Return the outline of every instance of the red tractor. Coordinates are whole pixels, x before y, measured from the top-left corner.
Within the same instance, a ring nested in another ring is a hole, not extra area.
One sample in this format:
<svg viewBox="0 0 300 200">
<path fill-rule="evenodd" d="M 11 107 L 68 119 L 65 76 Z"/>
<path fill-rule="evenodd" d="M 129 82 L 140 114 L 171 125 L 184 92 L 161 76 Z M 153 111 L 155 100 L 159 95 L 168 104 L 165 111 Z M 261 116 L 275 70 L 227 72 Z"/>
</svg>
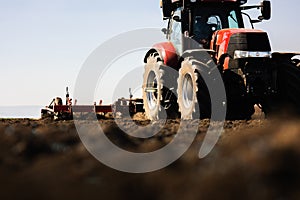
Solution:
<svg viewBox="0 0 300 200">
<path fill-rule="evenodd" d="M 258 105 L 266 115 L 276 112 L 281 106 L 289 104 L 294 110 L 299 109 L 298 100 L 300 96 L 300 92 L 297 92 L 299 83 L 300 71 L 297 66 L 298 62 L 292 59 L 296 54 L 272 53 L 268 35 L 265 31 L 244 28 L 243 14 L 248 18 L 252 25 L 263 20 L 269 20 L 271 16 L 271 1 L 263 0 L 260 5 L 246 6 L 247 0 L 162 0 L 161 4 L 164 20 L 168 20 L 168 27 L 162 29 L 168 41 L 156 44 L 147 53 L 144 59 L 145 67 L 143 86 L 143 98 L 146 115 L 152 120 L 163 118 L 165 113 L 169 118 L 181 116 L 182 119 L 205 118 L 211 118 L 212 110 L 212 103 L 211 92 L 208 88 L 208 84 L 205 78 L 216 71 L 220 74 L 226 93 L 225 101 L 219 101 L 220 105 L 227 107 L 226 119 L 250 119 L 254 112 L 254 106 Z M 261 15 L 257 20 L 253 20 L 243 10 L 261 8 Z M 198 110 L 199 116 L 195 116 Z"/>
</svg>

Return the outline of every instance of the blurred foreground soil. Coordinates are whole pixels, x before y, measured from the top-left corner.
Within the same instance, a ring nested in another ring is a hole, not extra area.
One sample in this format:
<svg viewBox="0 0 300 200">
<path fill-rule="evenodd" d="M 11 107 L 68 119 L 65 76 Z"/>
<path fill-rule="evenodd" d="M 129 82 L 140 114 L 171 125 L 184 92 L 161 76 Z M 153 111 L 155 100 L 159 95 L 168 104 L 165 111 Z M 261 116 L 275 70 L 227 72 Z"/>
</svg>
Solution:
<svg viewBox="0 0 300 200">
<path fill-rule="evenodd" d="M 9 119 L 0 119 L 0 199 L 143 199 L 147 200 L 180 199 L 300 199 L 300 120 L 296 119 L 279 119 L 270 120 L 226 121 L 225 130 L 213 151 L 203 159 L 198 159 L 198 153 L 209 123 L 209 120 L 202 120 L 199 125 L 198 133 L 192 146 L 181 158 L 168 167 L 158 171 L 144 174 L 131 174 L 117 171 L 102 164 L 91 155 L 82 144 L 79 138 L 73 121 L 61 121 L 57 122 L 49 120 Z M 137 152 L 148 152 L 162 147 L 172 140 L 176 133 L 179 121 L 168 121 L 163 130 L 157 135 L 150 139 L 141 139 L 130 137 L 123 133 L 111 119 L 99 121 L 108 137 L 115 143 L 126 149 Z M 140 125 L 148 125 L 148 121 L 140 120 L 135 122 Z M 130 123 L 126 119 L 118 122 L 126 126 Z"/>
</svg>

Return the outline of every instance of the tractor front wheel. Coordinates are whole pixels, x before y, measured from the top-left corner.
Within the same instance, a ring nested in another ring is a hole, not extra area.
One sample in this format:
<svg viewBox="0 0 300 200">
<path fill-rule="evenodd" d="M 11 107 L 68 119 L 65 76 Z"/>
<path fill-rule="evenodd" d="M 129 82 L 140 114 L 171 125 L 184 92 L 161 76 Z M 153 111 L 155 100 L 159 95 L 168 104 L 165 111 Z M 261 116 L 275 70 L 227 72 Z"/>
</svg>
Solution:
<svg viewBox="0 0 300 200">
<path fill-rule="evenodd" d="M 150 120 L 154 120 L 170 118 L 177 118 L 178 114 L 177 98 L 174 92 L 176 84 L 177 72 L 171 68 L 164 65 L 161 59 L 157 53 L 153 53 L 147 58 L 147 62 L 145 66 L 143 81 L 143 95 L 144 107 L 146 115 Z"/>
</svg>

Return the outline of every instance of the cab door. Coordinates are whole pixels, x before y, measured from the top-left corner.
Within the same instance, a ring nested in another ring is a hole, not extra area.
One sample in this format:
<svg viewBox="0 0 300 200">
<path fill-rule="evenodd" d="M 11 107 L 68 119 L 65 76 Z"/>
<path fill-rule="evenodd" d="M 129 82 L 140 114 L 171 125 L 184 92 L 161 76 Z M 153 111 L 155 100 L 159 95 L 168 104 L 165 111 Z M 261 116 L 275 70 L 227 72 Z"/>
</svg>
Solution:
<svg viewBox="0 0 300 200">
<path fill-rule="evenodd" d="M 182 31 L 181 16 L 181 8 L 178 8 L 173 14 L 171 20 L 170 18 L 169 29 L 169 34 L 168 38 L 169 40 L 174 46 L 176 50 L 178 55 L 182 55 L 183 49 L 183 43 L 182 45 L 183 37 Z"/>
</svg>

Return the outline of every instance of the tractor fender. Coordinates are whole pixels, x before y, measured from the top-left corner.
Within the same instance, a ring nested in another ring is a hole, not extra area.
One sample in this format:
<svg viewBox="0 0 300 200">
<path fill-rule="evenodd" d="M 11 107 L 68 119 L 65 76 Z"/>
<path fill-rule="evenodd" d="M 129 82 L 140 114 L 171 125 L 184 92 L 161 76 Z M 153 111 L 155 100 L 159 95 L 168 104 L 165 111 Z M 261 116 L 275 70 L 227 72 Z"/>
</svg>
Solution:
<svg viewBox="0 0 300 200">
<path fill-rule="evenodd" d="M 178 60 L 178 55 L 176 51 L 176 50 L 171 42 L 162 42 L 164 43 L 159 43 L 154 45 L 152 49 L 149 50 L 146 54 L 144 59 L 144 63 L 148 62 L 147 61 L 147 58 L 153 53 L 157 52 L 163 61 L 166 66 L 175 67 L 177 66 Z"/>
<path fill-rule="evenodd" d="M 281 62 L 285 62 L 289 61 L 288 62 L 296 60 L 300 60 L 299 57 L 300 59 L 300 52 L 286 53 L 277 52 L 273 52 L 272 54 L 272 58 L 274 61 Z"/>
</svg>

